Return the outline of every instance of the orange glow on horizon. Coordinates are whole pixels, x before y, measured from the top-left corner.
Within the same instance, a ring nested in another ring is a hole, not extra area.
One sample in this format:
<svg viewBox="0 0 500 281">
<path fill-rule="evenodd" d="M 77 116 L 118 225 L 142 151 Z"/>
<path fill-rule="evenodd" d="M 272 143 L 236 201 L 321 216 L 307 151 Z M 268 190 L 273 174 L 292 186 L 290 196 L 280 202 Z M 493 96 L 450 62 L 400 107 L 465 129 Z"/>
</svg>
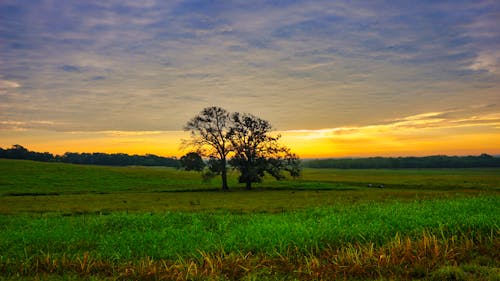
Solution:
<svg viewBox="0 0 500 281">
<path fill-rule="evenodd" d="M 370 136 L 348 138 L 346 137 L 340 139 L 328 138 L 304 139 L 304 136 L 294 134 L 288 135 L 283 135 L 283 141 L 288 145 L 299 155 L 303 158 L 353 157 L 363 157 L 384 156 L 388 157 L 409 156 L 452 155 L 478 155 L 482 153 L 486 153 L 495 155 L 500 154 L 500 142 L 491 140 L 500 140 L 500 134 L 471 135 L 455 137 L 443 136 L 439 138 L 429 139 L 424 138 L 412 140 L 396 140 L 389 136 L 374 138 Z"/>
<path fill-rule="evenodd" d="M 500 114 L 487 114 L 464 117 L 447 118 L 443 117 L 448 112 L 429 112 L 401 118 L 381 124 L 374 125 L 343 127 L 315 130 L 292 130 L 277 132 L 282 135 L 281 142 L 302 158 L 394 156 L 458 155 L 500 154 Z M 46 152 L 57 154 L 62 154 L 66 152 L 92 152 L 142 154 L 151 154 L 180 157 L 190 150 L 181 147 L 182 140 L 190 137 L 189 132 L 179 131 L 108 131 L 86 132 L 59 132 L 43 130 L 29 130 L 13 130 L 6 134 L 4 129 L 0 143 L 0 147 L 7 148 L 14 144 L 20 144 L 33 151 Z"/>
<path fill-rule="evenodd" d="M 287 131 L 279 132 L 282 136 L 281 142 L 302 158 L 353 157 L 386 156 L 421 156 L 442 154 L 449 155 L 475 155 L 486 153 L 495 155 L 500 153 L 500 133 L 456 132 L 452 129 L 440 129 L 385 131 L 379 128 L 368 127 L 362 128 L 303 131 Z M 20 144 L 33 151 L 46 152 L 57 154 L 62 154 L 66 152 L 102 152 L 106 153 L 151 154 L 180 157 L 190 150 L 181 148 L 182 139 L 188 139 L 190 134 L 180 131 L 158 132 L 115 132 L 71 133 L 34 131 L 32 132 L 19 132 L 14 135 L 2 138 L 0 147 L 8 148 L 15 144 Z"/>
<path fill-rule="evenodd" d="M 41 152 L 49 152 L 55 154 L 63 154 L 66 152 L 90 153 L 94 152 L 111 153 L 122 153 L 143 155 L 148 154 L 152 154 L 169 157 L 174 156 L 178 157 L 184 154 L 181 148 L 181 140 L 187 137 L 184 132 L 171 131 L 169 132 L 139 132 L 135 133 L 131 132 L 85 132 L 69 133 L 57 132 L 33 131 L 31 132 L 20 132 L 15 136 L 2 138 L 0 147 L 7 148 L 15 144 L 19 144 L 30 150 Z"/>
</svg>

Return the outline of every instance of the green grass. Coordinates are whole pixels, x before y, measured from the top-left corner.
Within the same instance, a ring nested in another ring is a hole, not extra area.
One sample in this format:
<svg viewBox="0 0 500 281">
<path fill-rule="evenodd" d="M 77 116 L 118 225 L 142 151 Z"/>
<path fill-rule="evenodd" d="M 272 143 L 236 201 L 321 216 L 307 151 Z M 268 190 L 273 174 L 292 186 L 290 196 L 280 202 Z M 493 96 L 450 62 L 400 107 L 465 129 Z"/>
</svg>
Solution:
<svg viewBox="0 0 500 281">
<path fill-rule="evenodd" d="M 305 169 L 301 178 L 278 181 L 268 178 L 249 192 L 236 182 L 237 174 L 231 173 L 229 179 L 232 192 L 219 192 L 220 181 L 202 182 L 198 173 L 158 167 L 103 167 L 0 159 L 0 280 L 95 280 L 169 280 L 173 279 L 220 280 L 325 280 L 338 279 L 367 280 L 464 278 L 468 280 L 498 280 L 500 220 L 500 169 L 429 169 L 371 170 Z M 384 188 L 367 187 L 368 183 L 377 186 L 383 184 Z"/>
<path fill-rule="evenodd" d="M 247 192 L 242 185 L 236 183 L 236 173 L 231 173 L 230 180 L 232 191 L 228 193 L 218 192 L 220 183 L 217 178 L 208 183 L 202 181 L 199 173 L 182 171 L 171 168 L 151 167 L 109 167 L 48 163 L 14 160 L 0 160 L 0 214 L 61 212 L 65 214 L 125 212 L 197 211 L 210 211 L 222 209 L 238 213 L 253 212 L 279 212 L 306 208 L 327 206 L 339 203 L 348 204 L 376 201 L 409 201 L 436 198 L 464 197 L 481 194 L 499 194 L 500 169 L 472 169 L 382 170 L 347 170 L 305 169 L 301 178 L 277 181 L 267 177 L 262 184 L 255 184 L 255 192 Z M 368 183 L 377 186 L 384 183 L 384 189 L 366 187 Z"/>
<path fill-rule="evenodd" d="M 66 194 L 128 192 L 152 192 L 175 191 L 211 190 L 219 188 L 220 182 L 218 177 L 211 182 L 203 182 L 199 174 L 195 172 L 189 172 L 163 167 L 112 167 L 33 162 L 29 161 L 0 159 L 0 195 L 47 194 Z M 302 178 L 277 181 L 268 177 L 260 184 L 255 184 L 255 189 L 325 189 L 348 190 L 366 187 L 370 183 L 376 186 L 383 184 L 385 188 L 400 189 L 420 189 L 460 190 L 467 189 L 500 191 L 500 168 L 486 168 L 484 169 L 412 169 L 390 170 L 349 170 L 327 169 L 304 169 Z M 237 183 L 237 172 L 231 172 L 229 178 L 229 184 L 234 189 L 241 189 L 242 185 Z"/>
<path fill-rule="evenodd" d="M 362 169 L 358 170 L 352 169 L 306 169 L 301 180 L 305 182 L 317 181 L 320 182 L 332 182 L 341 183 L 358 186 L 365 186 L 370 183 L 376 186 L 382 184 L 387 188 L 423 189 L 456 190 L 466 189 L 493 190 L 500 191 L 500 168 L 473 168 L 471 169 Z"/>
<path fill-rule="evenodd" d="M 10 214 L 35 213 L 39 214 L 52 213 L 61 213 L 65 215 L 78 214 L 107 214 L 111 212 L 146 212 L 187 211 L 196 212 L 225 210 L 234 213 L 249 213 L 262 212 L 277 213 L 314 207 L 325 207 L 333 205 L 342 204 L 347 206 L 360 203 L 375 202 L 408 202 L 431 199 L 461 198 L 491 193 L 476 191 L 460 192 L 404 190 L 382 190 L 361 189 L 357 190 L 297 190 L 286 190 L 282 191 L 276 190 L 247 192 L 249 191 L 217 192 L 154 192 L 136 193 L 132 192 L 101 194 L 80 194 L 37 196 L 0 196 L 0 214 Z"/>
<path fill-rule="evenodd" d="M 187 213 L 179 212 L 131 214 L 115 213 L 108 215 L 66 216 L 0 216 L 0 258 L 24 259 L 49 253 L 53 256 L 59 257 L 69 253 L 79 256 L 88 251 L 95 258 L 121 261 L 145 257 L 174 259 L 178 257 L 198 257 L 200 252 L 244 252 L 261 253 L 269 256 L 284 255 L 291 249 L 299 249 L 304 253 L 354 243 L 372 242 L 380 246 L 396 235 L 415 237 L 421 236 L 424 231 L 445 237 L 459 236 L 472 231 L 476 235 L 484 235 L 499 234 L 500 220 L 500 199 L 496 197 L 481 197 L 473 198 L 423 201 L 408 203 L 376 203 L 348 206 L 338 205 L 277 214 L 259 213 L 238 215 L 226 212 L 210 212 Z"/>
<path fill-rule="evenodd" d="M 69 216 L 52 215 L 38 216 L 34 215 L 0 216 L 0 269 L 9 277 L 51 276 L 49 280 L 58 276 L 79 276 L 83 278 L 113 279 L 128 276 L 127 280 L 187 279 L 206 280 L 264 279 L 271 280 L 310 280 L 339 278 L 343 279 L 364 280 L 385 276 L 391 279 L 406 279 L 417 276 L 436 281 L 443 276 L 458 276 L 468 280 L 482 280 L 498 274 L 500 222 L 500 199 L 496 196 L 480 196 L 472 198 L 421 201 L 404 203 L 392 202 L 334 206 L 274 214 L 269 213 L 235 214 L 227 212 L 178 212 Z M 450 261 L 454 267 L 447 266 Z"/>
<path fill-rule="evenodd" d="M 63 194 L 86 193 L 100 193 L 136 191 L 143 192 L 173 190 L 200 189 L 213 188 L 213 184 L 202 182 L 198 174 L 191 172 L 180 171 L 173 168 L 147 167 L 115 167 L 80 165 L 57 163 L 44 163 L 29 161 L 0 159 L 0 194 L 8 195 L 37 194 Z"/>
</svg>

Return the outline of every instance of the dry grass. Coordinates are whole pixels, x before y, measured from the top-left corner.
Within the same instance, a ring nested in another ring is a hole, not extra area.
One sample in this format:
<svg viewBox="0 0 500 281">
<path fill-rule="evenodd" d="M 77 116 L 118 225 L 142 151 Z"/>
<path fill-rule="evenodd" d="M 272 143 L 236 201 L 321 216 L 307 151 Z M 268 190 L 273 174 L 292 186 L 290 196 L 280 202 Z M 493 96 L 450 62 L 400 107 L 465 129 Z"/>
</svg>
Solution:
<svg viewBox="0 0 500 281">
<path fill-rule="evenodd" d="M 134 262 L 114 263 L 108 260 L 100 260 L 87 254 L 77 257 L 52 258 L 50 254 L 21 262 L 4 259 L 0 261 L 0 270 L 6 278 L 11 277 L 42 279 L 52 276 L 75 276 L 79 279 L 124 280 L 362 280 L 387 279 L 410 280 L 420 278 L 426 280 L 434 280 L 447 274 L 461 276 L 469 280 L 493 280 L 500 273 L 497 267 L 500 261 L 500 240 L 497 233 L 492 233 L 486 237 L 471 233 L 458 237 L 445 238 L 424 232 L 420 238 L 413 240 L 408 237 L 395 237 L 387 244 L 377 247 L 372 243 L 362 243 L 351 244 L 338 248 L 329 248 L 303 255 L 294 249 L 289 249 L 288 254 L 271 256 L 251 253 L 201 253 L 199 258 L 171 260 L 157 260 L 147 257 Z M 463 268 L 456 265 L 469 265 Z"/>
</svg>

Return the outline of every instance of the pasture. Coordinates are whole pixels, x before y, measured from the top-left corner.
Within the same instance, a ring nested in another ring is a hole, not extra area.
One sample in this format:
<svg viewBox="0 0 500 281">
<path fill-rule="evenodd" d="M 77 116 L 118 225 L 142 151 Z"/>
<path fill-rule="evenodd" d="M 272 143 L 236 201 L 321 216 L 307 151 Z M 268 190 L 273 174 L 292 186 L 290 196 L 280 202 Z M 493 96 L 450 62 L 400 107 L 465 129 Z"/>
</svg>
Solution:
<svg viewBox="0 0 500 281">
<path fill-rule="evenodd" d="M 337 170 L 329 169 L 304 169 L 302 178 L 279 181 L 267 178 L 252 191 L 246 191 L 236 181 L 236 174 L 230 174 L 231 192 L 219 192 L 219 181 L 203 182 L 197 173 L 157 167 L 100 167 L 0 159 L 0 280 L 38 279 L 47 280 L 241 280 L 385 280 L 399 279 L 442 280 L 449 277 L 455 280 L 498 280 L 500 256 L 500 199 L 500 169 Z"/>
</svg>

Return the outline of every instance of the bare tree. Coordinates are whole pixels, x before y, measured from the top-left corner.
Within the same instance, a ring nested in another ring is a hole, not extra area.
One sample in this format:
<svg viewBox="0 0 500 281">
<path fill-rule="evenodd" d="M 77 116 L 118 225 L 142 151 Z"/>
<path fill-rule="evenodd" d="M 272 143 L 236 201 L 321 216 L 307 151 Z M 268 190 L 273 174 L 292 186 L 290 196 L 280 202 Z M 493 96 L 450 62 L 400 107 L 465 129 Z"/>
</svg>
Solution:
<svg viewBox="0 0 500 281">
<path fill-rule="evenodd" d="M 204 156 L 213 159 L 218 162 L 217 168 L 216 172 L 220 174 L 222 179 L 222 190 L 229 190 L 227 182 L 227 154 L 231 151 L 230 146 L 231 144 L 228 135 L 231 125 L 230 114 L 223 108 L 213 106 L 205 108 L 185 125 L 184 130 L 191 132 L 191 139 L 184 142 L 185 145 L 196 148 L 199 153 Z"/>
</svg>

